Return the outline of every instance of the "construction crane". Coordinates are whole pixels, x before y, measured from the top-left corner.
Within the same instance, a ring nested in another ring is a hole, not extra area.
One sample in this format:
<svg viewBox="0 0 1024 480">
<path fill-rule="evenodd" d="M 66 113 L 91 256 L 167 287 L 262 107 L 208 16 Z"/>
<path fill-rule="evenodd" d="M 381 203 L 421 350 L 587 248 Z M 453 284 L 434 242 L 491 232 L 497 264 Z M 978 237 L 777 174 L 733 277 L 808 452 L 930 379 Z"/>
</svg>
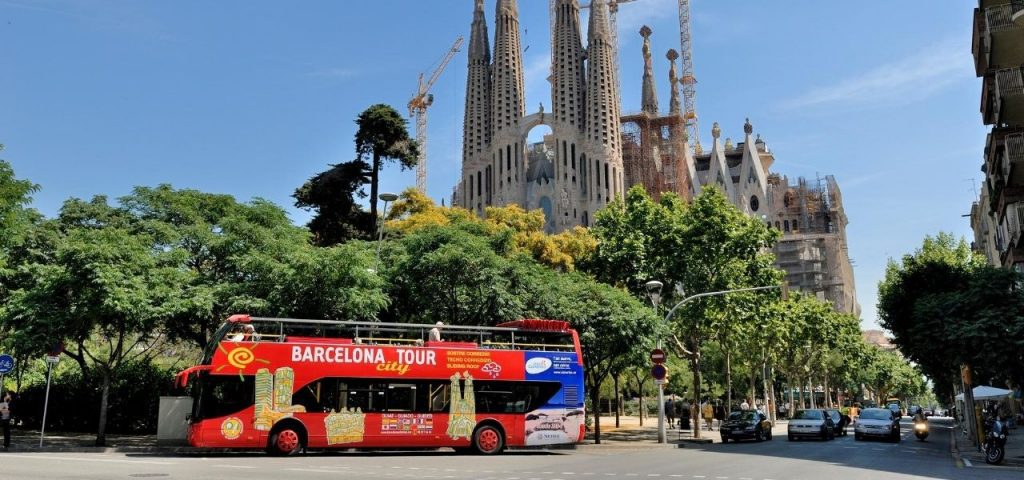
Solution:
<svg viewBox="0 0 1024 480">
<path fill-rule="evenodd" d="M 683 88 L 684 108 L 683 117 L 688 133 L 690 144 L 697 155 L 703 152 L 700 144 L 698 118 L 695 105 L 696 95 L 695 87 L 697 82 L 694 72 L 692 57 L 692 44 L 689 0 L 678 0 L 681 47 L 681 75 L 680 82 Z"/>
<path fill-rule="evenodd" d="M 419 156 L 416 169 L 416 187 L 422 193 L 426 194 L 427 134 L 427 108 L 433 104 L 433 95 L 429 91 L 454 55 L 458 52 L 463 42 L 463 37 L 459 36 L 430 77 L 428 81 L 424 82 L 424 74 L 420 73 L 418 80 L 418 91 L 409 102 L 408 107 L 410 117 L 415 116 L 416 122 L 416 139 L 419 146 Z"/>
</svg>

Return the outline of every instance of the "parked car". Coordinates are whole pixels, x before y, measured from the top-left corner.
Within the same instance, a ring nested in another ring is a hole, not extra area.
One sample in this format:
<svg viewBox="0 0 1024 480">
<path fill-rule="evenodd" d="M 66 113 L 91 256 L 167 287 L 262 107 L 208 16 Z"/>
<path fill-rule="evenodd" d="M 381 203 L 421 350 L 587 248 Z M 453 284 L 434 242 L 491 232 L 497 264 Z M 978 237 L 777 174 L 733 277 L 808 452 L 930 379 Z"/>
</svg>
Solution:
<svg viewBox="0 0 1024 480">
<path fill-rule="evenodd" d="M 722 443 L 727 443 L 730 439 L 734 440 L 745 439 L 753 439 L 759 441 L 772 439 L 772 424 L 762 412 L 748 410 L 732 412 L 721 426 L 720 431 Z"/>
<path fill-rule="evenodd" d="M 796 411 L 788 424 L 788 439 L 791 441 L 801 437 L 814 437 L 824 440 L 830 440 L 834 438 L 835 434 L 835 425 L 832 419 L 824 410 L 814 409 Z"/>
<path fill-rule="evenodd" d="M 859 441 L 868 437 L 881 438 L 894 442 L 898 442 L 900 438 L 900 421 L 899 417 L 895 417 L 890 409 L 871 408 L 862 410 L 855 426 L 855 440 Z"/>
<path fill-rule="evenodd" d="M 850 422 L 850 417 L 842 414 L 838 409 L 826 409 L 826 411 L 830 417 L 834 425 L 834 435 L 843 436 L 847 435 L 846 428 Z"/>
</svg>

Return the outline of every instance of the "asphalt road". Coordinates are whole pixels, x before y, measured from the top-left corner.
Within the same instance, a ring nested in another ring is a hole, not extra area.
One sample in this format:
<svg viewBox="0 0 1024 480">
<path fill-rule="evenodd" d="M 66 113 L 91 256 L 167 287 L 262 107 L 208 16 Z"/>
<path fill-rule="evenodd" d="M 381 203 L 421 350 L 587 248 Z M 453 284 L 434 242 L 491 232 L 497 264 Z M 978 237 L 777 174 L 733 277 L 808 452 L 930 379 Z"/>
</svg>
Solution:
<svg viewBox="0 0 1024 480">
<path fill-rule="evenodd" d="M 455 454 L 449 451 L 411 452 L 366 452 L 316 453 L 286 458 L 273 458 L 261 454 L 181 455 L 52 453 L 0 453 L 0 479 L 122 479 L 141 478 L 198 480 L 203 479 L 422 479 L 569 480 L 604 479 L 621 480 L 644 479 L 762 480 L 831 479 L 1024 479 L 1021 469 L 981 466 L 965 467 L 950 456 L 949 425 L 934 421 L 928 442 L 918 442 L 913 436 L 908 423 L 904 423 L 904 439 L 897 444 L 874 441 L 855 442 L 852 434 L 827 442 L 808 440 L 790 442 L 778 435 L 771 442 L 748 442 L 674 448 L 652 445 L 589 446 L 573 451 L 537 452 L 515 451 L 492 457 Z"/>
</svg>

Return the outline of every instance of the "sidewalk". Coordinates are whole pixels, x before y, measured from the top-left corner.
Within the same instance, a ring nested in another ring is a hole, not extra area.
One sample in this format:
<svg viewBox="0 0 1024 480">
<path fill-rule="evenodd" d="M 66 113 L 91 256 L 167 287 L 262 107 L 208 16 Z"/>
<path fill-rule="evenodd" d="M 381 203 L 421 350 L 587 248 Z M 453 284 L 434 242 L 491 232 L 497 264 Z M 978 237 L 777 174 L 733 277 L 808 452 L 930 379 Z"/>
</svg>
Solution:
<svg viewBox="0 0 1024 480">
<path fill-rule="evenodd" d="M 962 431 L 958 425 L 954 425 L 951 435 L 951 449 L 955 457 L 970 463 L 974 466 L 986 466 L 984 453 L 979 450 Z M 1024 467 L 1024 429 L 1019 428 L 1007 430 L 1008 434 L 1005 449 L 1005 456 L 1003 462 L 994 468 L 1005 466 L 1014 467 Z"/>
</svg>

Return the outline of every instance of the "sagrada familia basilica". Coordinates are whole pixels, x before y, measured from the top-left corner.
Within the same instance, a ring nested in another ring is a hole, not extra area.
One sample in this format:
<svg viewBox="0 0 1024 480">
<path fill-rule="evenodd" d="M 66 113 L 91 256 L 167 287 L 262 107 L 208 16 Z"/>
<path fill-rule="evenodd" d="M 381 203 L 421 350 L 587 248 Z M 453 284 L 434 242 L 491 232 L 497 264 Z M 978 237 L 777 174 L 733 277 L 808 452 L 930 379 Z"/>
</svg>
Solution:
<svg viewBox="0 0 1024 480">
<path fill-rule="evenodd" d="M 516 204 L 527 210 L 542 209 L 546 219 L 545 232 L 555 233 L 577 226 L 592 226 L 594 213 L 638 183 L 655 197 L 670 191 L 690 200 L 709 185 L 716 185 L 739 210 L 784 233 L 775 249 L 778 264 L 791 287 L 814 293 L 833 302 L 836 310 L 859 313 L 845 230 L 847 221 L 837 181 L 831 176 L 791 183 L 787 177 L 768 172 L 775 158 L 748 121 L 743 126 L 743 141 L 722 140 L 720 126 L 714 123 L 710 148 L 701 148 L 699 139 L 689 139 L 681 110 L 675 49 L 667 52 L 670 93 L 669 112 L 659 113 L 649 27 L 642 27 L 644 68 L 640 111 L 622 114 L 615 57 L 617 48 L 611 26 L 608 0 L 591 1 L 585 46 L 581 29 L 581 8 L 578 0 L 554 0 L 553 16 L 550 113 L 541 106 L 535 112 L 527 114 L 517 0 L 496 0 L 494 48 L 492 53 L 483 0 L 476 0 L 471 27 L 464 119 L 462 171 L 451 202 L 484 216 L 486 207 Z M 527 144 L 529 131 L 542 124 L 552 131 L 539 143 Z"/>
</svg>

